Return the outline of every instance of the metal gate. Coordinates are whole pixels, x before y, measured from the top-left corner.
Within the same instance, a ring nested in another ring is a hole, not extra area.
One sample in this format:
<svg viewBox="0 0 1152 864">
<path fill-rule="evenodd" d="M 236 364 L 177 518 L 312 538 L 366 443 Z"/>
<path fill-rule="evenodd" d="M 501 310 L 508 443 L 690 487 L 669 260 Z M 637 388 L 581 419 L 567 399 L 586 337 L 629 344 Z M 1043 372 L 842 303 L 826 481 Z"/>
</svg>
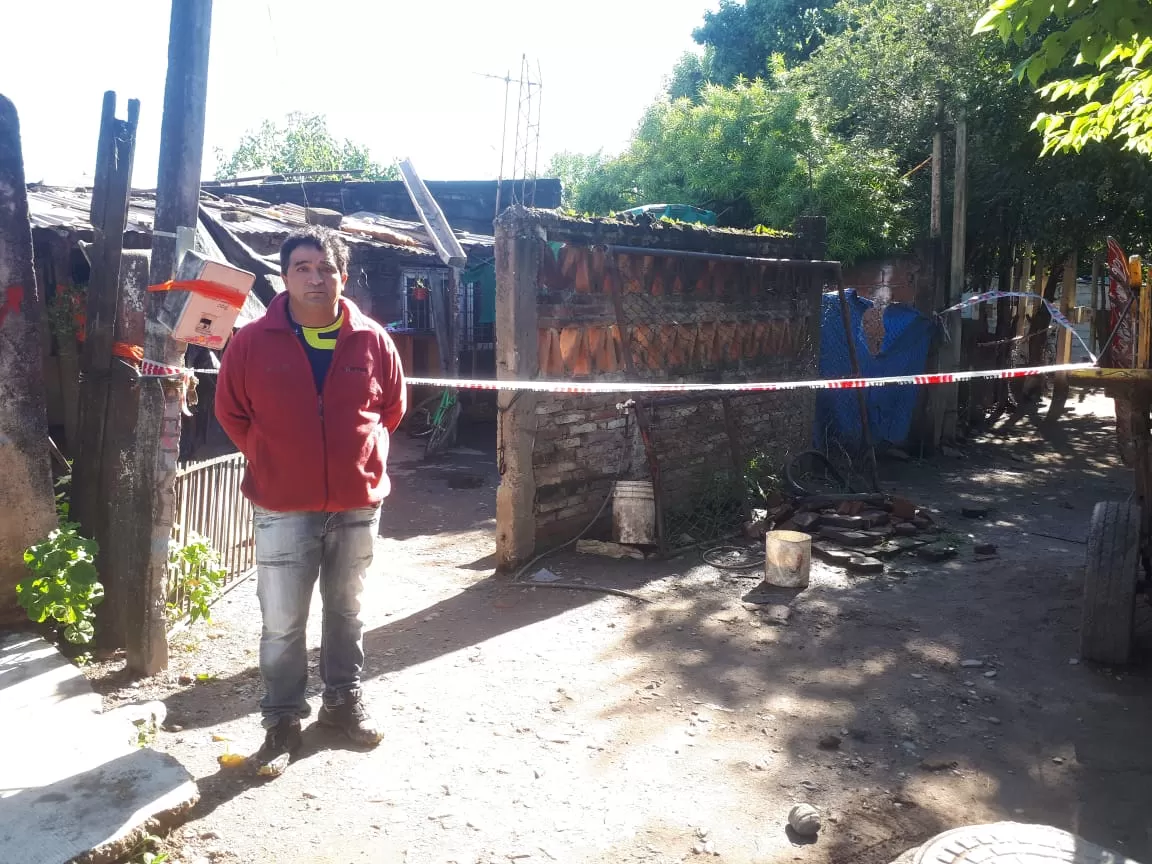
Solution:
<svg viewBox="0 0 1152 864">
<path fill-rule="evenodd" d="M 227 572 L 225 584 L 231 585 L 251 574 L 255 566 L 255 551 L 251 504 L 240 492 L 246 461 L 242 454 L 236 453 L 199 462 L 187 463 L 178 467 L 175 488 L 175 509 L 172 539 L 183 547 L 193 533 L 201 535 L 209 541 Z M 182 614 L 187 611 L 187 598 L 181 596 L 180 585 L 169 585 L 169 602 L 178 606 Z"/>
</svg>

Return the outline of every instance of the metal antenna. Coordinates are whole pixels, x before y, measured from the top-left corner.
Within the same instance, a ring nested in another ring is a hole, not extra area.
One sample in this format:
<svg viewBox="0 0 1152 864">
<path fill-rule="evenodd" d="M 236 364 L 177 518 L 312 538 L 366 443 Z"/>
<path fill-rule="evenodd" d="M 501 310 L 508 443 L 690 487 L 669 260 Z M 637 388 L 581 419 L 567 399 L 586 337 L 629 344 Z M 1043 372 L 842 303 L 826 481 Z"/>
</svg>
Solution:
<svg viewBox="0 0 1152 864">
<path fill-rule="evenodd" d="M 518 103 L 510 174 L 512 203 L 535 205 L 535 173 L 538 168 L 539 140 L 540 65 L 537 61 L 537 80 L 531 80 L 526 53 L 521 59 L 520 77 L 512 78 L 510 70 L 502 76 L 477 72 L 472 74 L 492 80 L 501 81 L 505 84 L 505 95 L 502 130 L 501 151 L 496 200 L 495 218 L 499 216 L 503 199 L 503 186 L 505 163 L 507 152 L 507 120 L 511 83 L 518 83 Z M 530 156 L 535 159 L 531 197 L 527 193 L 528 167 Z M 535 118 L 533 114 L 533 87 L 537 91 L 535 99 L 536 105 Z"/>
</svg>

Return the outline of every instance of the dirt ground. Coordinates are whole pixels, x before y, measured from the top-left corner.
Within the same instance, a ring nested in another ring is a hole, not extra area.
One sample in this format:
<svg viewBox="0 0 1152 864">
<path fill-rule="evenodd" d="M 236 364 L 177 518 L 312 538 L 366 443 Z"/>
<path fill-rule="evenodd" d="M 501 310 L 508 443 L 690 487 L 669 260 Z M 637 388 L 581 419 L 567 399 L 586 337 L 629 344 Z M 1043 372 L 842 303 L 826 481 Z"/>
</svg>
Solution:
<svg viewBox="0 0 1152 864">
<path fill-rule="evenodd" d="M 1057 825 L 1145 862 L 1152 859 L 1152 692 L 1146 665 L 1111 671 L 1076 662 L 1085 531 L 1094 501 L 1128 498 L 1132 478 L 1115 460 L 1108 401 L 1090 397 L 1045 437 L 1026 419 L 1005 440 L 989 435 L 967 447 L 963 459 L 881 465 L 884 486 L 937 510 L 962 547 L 957 559 L 940 564 L 897 558 L 886 575 L 859 578 L 816 564 L 811 588 L 793 597 L 790 621 L 775 625 L 741 600 L 759 581 L 712 569 L 695 553 L 670 561 L 617 561 L 567 553 L 544 562 L 562 577 L 635 590 L 651 604 L 587 592 L 512 587 L 492 573 L 496 467 L 488 439 L 429 465 L 404 441 L 394 459 L 395 492 L 385 508 L 376 566 L 367 590 L 365 691 L 387 732 L 378 750 L 359 753 L 306 723 L 304 753 L 281 778 L 268 782 L 216 763 L 226 748 L 249 754 L 259 746 L 257 647 L 260 622 L 253 579 L 241 584 L 217 605 L 213 625 L 198 625 L 176 639 L 170 673 L 152 681 L 127 683 L 117 661 L 91 668 L 109 706 L 148 697 L 164 699 L 170 726 L 153 744 L 181 760 L 198 779 L 202 796 L 190 822 L 169 837 L 170 862 L 326 862 L 682 861 L 714 853 L 721 861 L 885 864 L 937 832 L 963 824 L 1004 819 Z M 818 841 L 807 846 L 784 830 L 788 809 L 805 800 L 826 815 Z M 984 522 L 962 519 L 959 509 L 980 502 L 995 509 Z M 999 556 L 977 561 L 975 542 L 997 544 Z M 828 734 L 841 739 L 835 750 L 819 746 Z"/>
</svg>

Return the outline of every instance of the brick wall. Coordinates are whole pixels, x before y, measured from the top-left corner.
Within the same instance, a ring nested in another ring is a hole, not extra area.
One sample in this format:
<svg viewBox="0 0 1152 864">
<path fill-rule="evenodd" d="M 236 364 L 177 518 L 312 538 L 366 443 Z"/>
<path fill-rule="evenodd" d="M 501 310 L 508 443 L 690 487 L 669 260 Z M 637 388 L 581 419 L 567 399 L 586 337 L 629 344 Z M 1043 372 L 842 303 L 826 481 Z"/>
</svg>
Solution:
<svg viewBox="0 0 1152 864">
<path fill-rule="evenodd" d="M 571 537 L 592 519 L 617 479 L 649 479 L 649 462 L 634 411 L 617 408 L 627 400 L 628 380 L 677 382 L 789 380 L 816 377 L 820 294 L 827 270 L 811 266 L 808 260 L 822 257 L 822 240 L 811 236 L 768 237 L 740 232 L 582 222 L 528 211 L 527 219 L 512 230 L 534 233 L 537 243 L 534 305 L 535 377 L 542 380 L 621 381 L 622 393 L 607 395 L 540 394 L 530 417 L 504 433 L 530 435 L 531 465 L 518 466 L 533 484 L 535 546 L 542 548 Z M 691 508 L 694 498 L 715 479 L 756 453 L 778 466 L 787 452 L 803 449 L 811 441 L 814 399 L 810 392 L 733 395 L 726 400 L 698 395 L 640 399 L 650 418 L 651 443 L 661 477 L 665 512 L 672 515 Z M 779 259 L 799 253 L 805 261 L 776 260 L 771 263 L 606 251 L 605 245 Z M 498 338 L 531 338 L 526 327 L 512 335 L 498 324 Z"/>
</svg>

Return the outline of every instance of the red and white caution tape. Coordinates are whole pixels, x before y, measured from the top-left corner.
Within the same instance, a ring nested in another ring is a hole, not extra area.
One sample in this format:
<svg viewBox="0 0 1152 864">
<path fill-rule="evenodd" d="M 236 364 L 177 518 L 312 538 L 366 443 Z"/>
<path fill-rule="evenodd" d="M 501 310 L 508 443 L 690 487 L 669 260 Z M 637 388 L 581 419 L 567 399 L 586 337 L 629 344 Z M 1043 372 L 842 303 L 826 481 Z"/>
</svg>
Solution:
<svg viewBox="0 0 1152 864">
<path fill-rule="evenodd" d="M 189 392 L 196 384 L 196 373 L 209 370 L 194 370 L 186 367 L 162 363 L 146 358 L 141 358 L 138 365 L 130 363 L 124 363 L 135 370 L 138 378 L 149 378 L 175 381 L 180 384 L 180 403 L 181 413 L 185 416 L 193 416 L 189 406 Z"/>
<path fill-rule="evenodd" d="M 1006 298 L 1024 298 L 1038 300 L 1046 306 L 1049 312 L 1053 323 L 1071 332 L 1089 357 L 1095 362 L 1097 358 L 1090 348 L 1056 304 L 1040 295 L 1030 292 L 1019 292 L 994 290 L 974 295 L 936 314 L 942 318 L 945 314 L 978 304 Z"/>
<path fill-rule="evenodd" d="M 975 370 L 886 377 L 735 383 L 580 382 L 568 381 L 519 381 L 452 379 L 413 377 L 405 379 L 408 384 L 448 389 L 547 392 L 575 394 L 683 393 L 690 392 L 707 392 L 730 393 L 802 390 L 835 390 L 895 386 L 939 385 L 986 379 L 1014 379 L 1094 368 L 1095 363 L 1083 362 L 1056 365 L 995 370 Z"/>
</svg>

